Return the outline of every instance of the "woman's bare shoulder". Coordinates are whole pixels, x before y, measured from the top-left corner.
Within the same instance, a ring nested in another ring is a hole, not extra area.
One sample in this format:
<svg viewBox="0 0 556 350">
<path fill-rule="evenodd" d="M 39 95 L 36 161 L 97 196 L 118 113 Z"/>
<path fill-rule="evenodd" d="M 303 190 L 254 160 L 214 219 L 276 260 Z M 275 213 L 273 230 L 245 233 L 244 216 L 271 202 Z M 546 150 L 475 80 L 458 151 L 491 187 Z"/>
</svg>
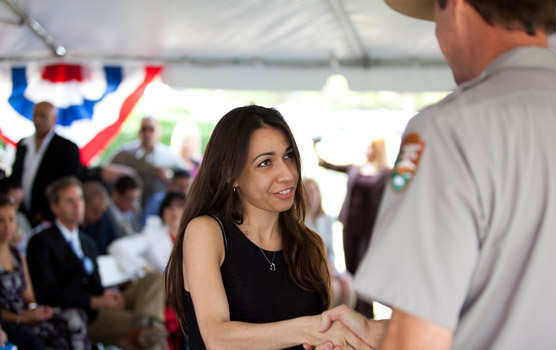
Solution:
<svg viewBox="0 0 556 350">
<path fill-rule="evenodd" d="M 187 242 L 192 243 L 199 248 L 203 249 L 207 248 L 218 249 L 218 251 L 223 251 L 219 248 L 223 247 L 223 242 L 222 231 L 218 222 L 215 218 L 207 215 L 206 215 L 193 218 L 188 224 L 185 231 L 184 244 Z"/>
<path fill-rule="evenodd" d="M 220 231 L 220 226 L 218 222 L 213 216 L 206 215 L 196 217 L 189 222 L 187 226 L 186 231 L 187 232 L 191 230 L 195 231 L 199 230 Z"/>
</svg>

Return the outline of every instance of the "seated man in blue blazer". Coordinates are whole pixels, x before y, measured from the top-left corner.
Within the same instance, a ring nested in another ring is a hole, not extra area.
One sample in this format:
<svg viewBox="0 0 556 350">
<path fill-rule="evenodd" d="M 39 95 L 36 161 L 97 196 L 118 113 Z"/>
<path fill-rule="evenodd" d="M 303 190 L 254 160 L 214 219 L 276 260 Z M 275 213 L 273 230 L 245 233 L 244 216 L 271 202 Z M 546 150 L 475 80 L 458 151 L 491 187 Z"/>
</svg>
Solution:
<svg viewBox="0 0 556 350">
<path fill-rule="evenodd" d="M 84 202 L 81 184 L 75 177 L 65 177 L 57 180 L 47 187 L 46 195 L 55 219 L 51 227 L 33 236 L 28 243 L 27 254 L 28 266 L 36 297 L 39 303 L 59 307 L 80 307 L 88 313 L 90 335 L 93 341 L 117 345 L 127 348 L 152 349 L 166 349 L 165 334 L 160 327 L 164 319 L 164 295 L 162 275 L 158 273 L 151 273 L 129 286 L 121 292 L 113 289 L 103 289 L 96 260 L 97 255 L 95 243 L 79 230 L 79 224 L 84 218 Z"/>
</svg>

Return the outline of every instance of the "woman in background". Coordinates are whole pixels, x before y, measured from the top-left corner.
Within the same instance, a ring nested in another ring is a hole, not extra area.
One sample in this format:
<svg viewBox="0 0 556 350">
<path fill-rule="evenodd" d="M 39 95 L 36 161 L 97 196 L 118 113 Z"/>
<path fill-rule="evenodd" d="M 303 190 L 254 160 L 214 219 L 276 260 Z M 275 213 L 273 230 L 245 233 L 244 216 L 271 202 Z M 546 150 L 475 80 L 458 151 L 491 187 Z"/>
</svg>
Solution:
<svg viewBox="0 0 556 350">
<path fill-rule="evenodd" d="M 24 196 L 23 189 L 21 186 L 10 181 L 7 185 L 6 193 L 9 197 L 13 199 L 13 204 L 16 211 L 17 230 L 13 237 L 11 242 L 12 246 L 16 247 L 19 251 L 24 253 L 26 241 L 28 240 L 28 235 L 31 233 L 33 229 L 26 216 L 20 209 L 21 205 Z"/>
<path fill-rule="evenodd" d="M 163 272 L 171 253 L 179 228 L 180 220 L 186 197 L 182 192 L 168 192 L 161 203 L 159 211 L 160 221 L 150 220 L 141 233 L 120 238 L 112 242 L 108 248 L 108 252 L 115 257 L 120 267 L 128 274 L 140 277 L 151 271 Z M 187 342 L 182 337 L 175 313 L 167 305 L 165 313 L 165 326 L 168 333 L 168 350 L 176 350 L 180 348 L 181 344 Z"/>
<path fill-rule="evenodd" d="M 313 144 L 319 161 L 319 165 L 327 169 L 345 173 L 348 175 L 347 189 L 346 194 L 340 213 L 339 218 L 343 225 L 343 234 L 344 252 L 347 272 L 348 270 L 353 276 L 368 247 L 371 237 L 373 227 L 389 172 L 386 153 L 385 143 L 383 139 L 374 139 L 368 146 L 366 152 L 366 162 L 362 165 L 336 165 L 326 162 L 317 152 L 316 147 L 317 141 Z M 370 318 L 374 318 L 373 305 L 358 300 L 356 310 Z"/>
<path fill-rule="evenodd" d="M 180 219 L 183 209 L 185 201 L 185 194 L 177 192 L 169 192 L 162 201 L 159 211 L 160 221 L 153 220 L 138 234 L 124 237 L 114 240 L 107 248 L 108 253 L 115 257 L 119 265 L 126 274 L 141 277 L 147 272 L 154 271 L 163 272 L 170 256 L 179 227 Z"/>
<path fill-rule="evenodd" d="M 91 345 L 88 336 L 86 314 L 82 310 L 70 308 L 58 312 L 50 306 L 38 305 L 34 296 L 26 262 L 21 253 L 10 245 L 16 230 L 16 211 L 12 199 L 5 195 L 0 195 L 0 306 L 4 323 L 3 327 L 11 341 L 22 350 L 37 350 L 47 348 L 60 350 L 71 349 L 79 350 L 84 349 L 90 349 Z"/>
<path fill-rule="evenodd" d="M 322 239 L 303 224 L 305 208 L 300 177 L 301 166 L 298 149 L 290 129 L 279 112 L 274 109 L 252 105 L 235 109 L 226 114 L 217 124 L 210 139 L 199 171 L 190 191 L 175 246 L 165 273 L 168 298 L 180 320 L 182 327 L 187 327 L 191 349 L 224 349 L 301 348 L 303 343 L 318 345 L 329 339 L 344 349 L 362 348 L 362 342 L 339 323 L 335 323 L 329 333 L 318 333 L 321 312 L 329 308 L 330 300 L 330 278 Z"/>
<path fill-rule="evenodd" d="M 349 272 L 343 273 L 338 272 L 335 266 L 335 256 L 333 242 L 333 236 L 332 225 L 337 219 L 326 214 L 322 207 L 322 196 L 317 182 L 313 179 L 304 179 L 304 185 L 307 195 L 306 204 L 307 202 L 307 214 L 305 220 L 307 227 L 319 234 L 323 238 L 327 251 L 329 268 L 331 272 L 332 294 L 331 307 L 333 307 L 344 304 L 352 308 L 355 306 L 356 299 L 356 295 L 352 285 L 352 278 Z"/>
</svg>

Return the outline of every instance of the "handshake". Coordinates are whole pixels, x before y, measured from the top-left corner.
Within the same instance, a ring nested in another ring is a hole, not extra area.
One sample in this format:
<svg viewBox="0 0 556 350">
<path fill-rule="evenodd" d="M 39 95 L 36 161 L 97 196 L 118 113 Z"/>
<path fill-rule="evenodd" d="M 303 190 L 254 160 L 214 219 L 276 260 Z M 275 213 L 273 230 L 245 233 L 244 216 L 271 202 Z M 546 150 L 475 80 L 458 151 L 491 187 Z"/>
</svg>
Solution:
<svg viewBox="0 0 556 350">
<path fill-rule="evenodd" d="M 346 306 L 343 305 L 327 311 L 316 318 L 320 319 L 320 323 L 317 334 L 314 334 L 310 344 L 306 343 L 303 345 L 304 349 L 309 350 L 314 349 L 319 350 L 378 349 L 385 333 L 388 320 L 379 320 L 381 321 L 370 320 Z"/>
</svg>

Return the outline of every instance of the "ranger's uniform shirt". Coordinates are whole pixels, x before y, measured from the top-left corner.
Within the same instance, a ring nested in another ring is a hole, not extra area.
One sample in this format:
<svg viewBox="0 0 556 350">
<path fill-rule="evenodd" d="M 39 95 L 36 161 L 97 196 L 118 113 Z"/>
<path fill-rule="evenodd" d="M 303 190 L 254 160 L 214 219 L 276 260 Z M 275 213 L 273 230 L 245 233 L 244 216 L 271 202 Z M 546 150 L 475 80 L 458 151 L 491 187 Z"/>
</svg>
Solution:
<svg viewBox="0 0 556 350">
<path fill-rule="evenodd" d="M 373 239 L 355 278 L 356 291 L 365 298 L 375 300 L 428 321 L 455 330 L 453 349 L 556 349 L 556 333 L 553 322 L 556 307 L 556 55 L 548 50 L 534 47 L 525 47 L 510 51 L 496 59 L 480 77 L 461 86 L 441 102 L 426 109 L 410 121 L 405 132 L 401 148 L 381 205 Z"/>
</svg>

